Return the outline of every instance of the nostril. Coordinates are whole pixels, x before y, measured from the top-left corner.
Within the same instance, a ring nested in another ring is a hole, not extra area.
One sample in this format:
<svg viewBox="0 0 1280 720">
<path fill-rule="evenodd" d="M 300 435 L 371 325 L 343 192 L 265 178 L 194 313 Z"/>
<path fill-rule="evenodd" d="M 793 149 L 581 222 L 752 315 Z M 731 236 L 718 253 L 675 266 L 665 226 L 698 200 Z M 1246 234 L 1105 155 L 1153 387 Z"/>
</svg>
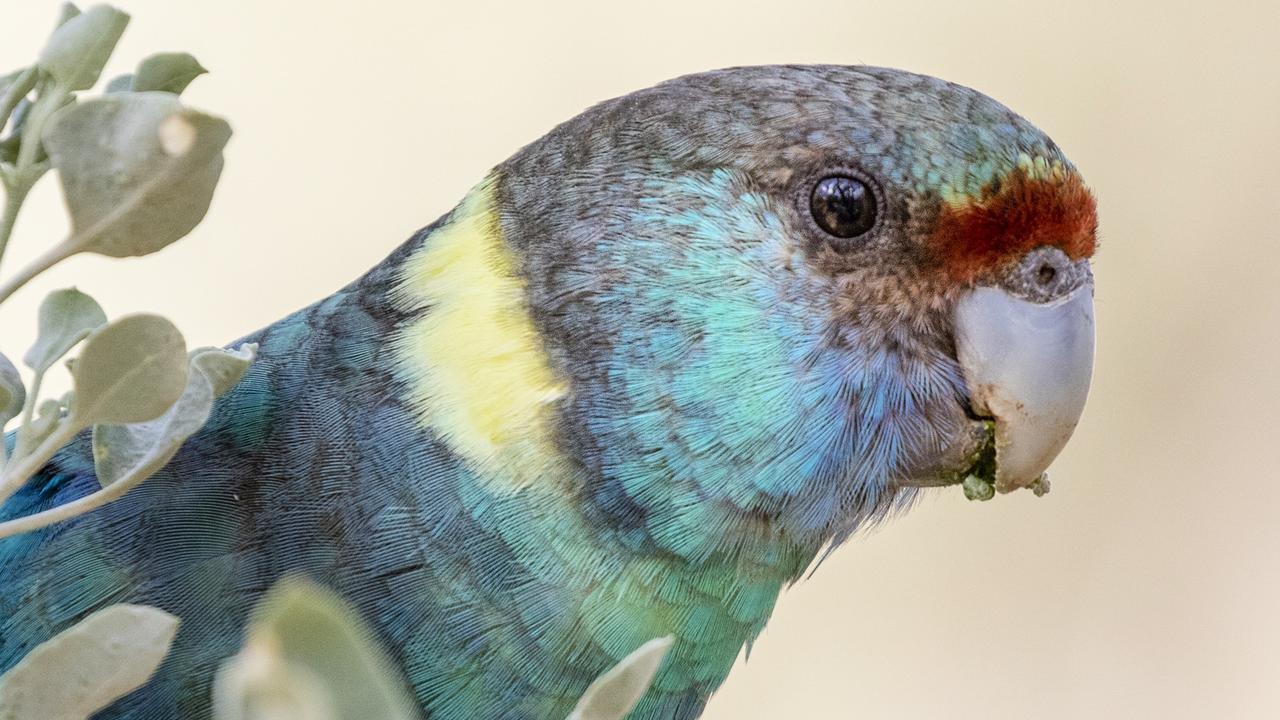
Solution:
<svg viewBox="0 0 1280 720">
<path fill-rule="evenodd" d="M 1064 296 L 1078 287 L 1082 281 L 1087 280 L 1089 273 L 1086 260 L 1074 261 L 1058 248 L 1046 246 L 1031 251 L 1006 267 L 1003 276 L 998 281 L 1001 287 L 1015 296 L 1036 303 L 1046 303 Z"/>
</svg>

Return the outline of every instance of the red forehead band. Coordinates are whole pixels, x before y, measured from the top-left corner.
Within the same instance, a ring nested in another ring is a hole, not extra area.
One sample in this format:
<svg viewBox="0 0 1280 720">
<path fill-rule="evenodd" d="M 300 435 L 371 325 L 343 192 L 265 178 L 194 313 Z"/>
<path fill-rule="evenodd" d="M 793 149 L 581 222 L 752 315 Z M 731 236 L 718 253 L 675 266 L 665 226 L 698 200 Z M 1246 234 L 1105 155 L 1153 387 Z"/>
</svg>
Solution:
<svg viewBox="0 0 1280 720">
<path fill-rule="evenodd" d="M 1043 177 L 1032 177 L 1023 167 L 1018 167 L 999 181 L 989 184 L 978 197 L 964 204 L 943 203 L 932 237 L 931 243 L 946 273 L 957 282 L 969 282 L 985 272 L 994 269 L 1036 247 L 1056 246 L 1073 259 L 1090 258 L 1096 247 L 1096 202 L 1076 172 L 1054 171 Z"/>
</svg>

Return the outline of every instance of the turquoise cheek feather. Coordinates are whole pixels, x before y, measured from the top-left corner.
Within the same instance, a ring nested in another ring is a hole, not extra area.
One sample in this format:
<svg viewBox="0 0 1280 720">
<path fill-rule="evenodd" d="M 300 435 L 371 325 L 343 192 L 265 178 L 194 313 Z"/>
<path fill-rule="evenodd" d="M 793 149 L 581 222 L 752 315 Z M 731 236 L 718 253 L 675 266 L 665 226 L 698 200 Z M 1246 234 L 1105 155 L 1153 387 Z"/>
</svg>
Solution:
<svg viewBox="0 0 1280 720">
<path fill-rule="evenodd" d="M 743 191 L 742 179 L 722 170 L 703 177 L 686 177 L 674 187 L 651 187 L 653 202 L 642 203 L 629 224 L 634 233 L 602 254 L 616 271 L 629 274 L 603 294 L 601 303 L 627 311 L 603 315 L 619 338 L 608 375 L 634 412 L 619 416 L 592 412 L 591 432 L 599 437 L 626 440 L 604 443 L 603 464 L 614 472 L 620 489 L 634 503 L 665 510 L 650 513 L 649 534 L 659 546 L 698 563 L 721 551 L 748 556 L 766 548 L 745 546 L 768 538 L 752 532 L 758 524 L 742 522 L 746 513 L 773 510 L 783 498 L 799 498 L 809 508 L 792 516 L 797 539 L 817 542 L 816 531 L 830 523 L 836 510 L 834 488 L 816 488 L 810 483 L 826 464 L 840 464 L 839 438 L 848 436 L 850 404 L 840 400 L 838 358 L 827 356 L 806 363 L 807 352 L 819 345 L 830 320 L 787 298 L 774 279 L 773 266 L 794 251 L 780 222 L 763 197 Z M 672 197 L 702 200 L 673 204 Z"/>
<path fill-rule="evenodd" d="M 602 476 L 593 486 L 596 501 L 619 527 L 638 515 L 646 520 L 628 536 L 634 548 L 649 542 L 694 564 L 713 559 L 770 566 L 769 582 L 779 584 L 794 577 L 825 541 L 884 511 L 894 496 L 888 485 L 905 446 L 929 432 L 918 419 L 924 406 L 961 393 L 962 383 L 951 362 L 909 367 L 888 348 L 858 336 L 856 329 L 836 328 L 832 282 L 811 273 L 771 200 L 740 174 L 719 170 L 647 182 L 645 196 L 626 217 L 627 236 L 599 244 L 600 263 L 564 283 L 590 285 L 587 274 L 612 278 L 596 295 L 599 312 L 591 317 L 603 336 L 616 338 L 598 376 L 580 381 L 574 413 L 597 443 Z M 658 167 L 649 177 L 670 177 Z"/>
</svg>

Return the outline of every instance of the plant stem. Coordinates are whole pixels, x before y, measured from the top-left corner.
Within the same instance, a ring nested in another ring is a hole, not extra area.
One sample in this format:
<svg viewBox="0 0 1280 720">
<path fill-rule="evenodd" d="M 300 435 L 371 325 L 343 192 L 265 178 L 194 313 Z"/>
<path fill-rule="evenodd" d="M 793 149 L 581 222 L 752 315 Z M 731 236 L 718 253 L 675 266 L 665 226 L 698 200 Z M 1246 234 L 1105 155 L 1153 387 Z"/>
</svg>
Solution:
<svg viewBox="0 0 1280 720">
<path fill-rule="evenodd" d="M 43 370 L 37 369 L 34 373 L 30 388 L 26 396 L 20 423 L 16 431 L 16 437 L 13 455 L 15 460 L 26 454 L 29 449 L 27 446 L 30 440 L 30 425 L 34 415 L 35 406 L 39 401 L 39 394 L 44 374 Z"/>
<path fill-rule="evenodd" d="M 64 241 L 43 253 L 31 263 L 17 273 L 0 284 L 0 303 L 4 302 L 15 292 L 29 281 L 38 275 L 72 254 L 69 247 L 68 243 Z"/>
<path fill-rule="evenodd" d="M 0 218 L 0 260 L 2 260 L 15 225 L 18 214 L 31 188 L 31 184 L 26 182 L 21 173 L 17 173 L 12 184 L 6 183 L 6 194 L 3 214 Z"/>
<path fill-rule="evenodd" d="M 6 90 L 0 98 L 0 130 L 3 130 L 14 110 L 21 101 L 35 86 L 37 79 L 37 68 L 33 66 L 26 69 Z"/>
<path fill-rule="evenodd" d="M 24 125 L 16 163 L 5 177 L 6 200 L 3 215 L 0 219 L 0 260 L 2 260 L 18 214 L 30 191 L 48 168 L 47 162 L 43 164 L 36 162 L 43 128 L 50 116 L 61 107 L 69 93 L 55 84 L 45 81 L 39 83 L 38 96 Z M 8 104 L 11 100 L 14 105 L 36 85 L 37 75 L 34 68 L 29 68 L 9 89 L 0 101 L 0 126 L 7 122 L 12 109 Z M 16 97 L 12 97 L 15 90 L 21 91 Z"/>
<path fill-rule="evenodd" d="M 121 497 L 148 478 L 167 462 L 178 445 L 174 445 L 169 450 L 168 454 L 150 454 L 124 475 L 110 484 L 88 495 L 37 513 L 0 523 L 0 539 L 35 530 L 86 513 Z M 64 443 L 59 441 L 58 448 Z M 1 506 L 4 499 L 0 499 Z"/>
<path fill-rule="evenodd" d="M 54 430 L 34 451 L 20 459 L 16 460 L 6 468 L 0 488 L 0 507 L 4 504 L 27 480 L 44 466 L 60 448 L 69 443 L 83 427 L 79 426 L 68 418 L 63 425 Z"/>
<path fill-rule="evenodd" d="M 34 530 L 83 514 L 121 497 L 142 481 L 146 477 L 135 477 L 140 473 L 131 473 L 111 485 L 75 500 L 62 504 L 41 512 L 0 523 L 0 539 Z"/>
<path fill-rule="evenodd" d="M 70 93 L 54 83 L 45 81 L 40 83 L 37 98 L 24 125 L 16 165 L 19 173 L 23 173 L 35 165 L 38 152 L 41 147 L 41 138 L 44 127 L 51 115 L 61 107 Z"/>
</svg>

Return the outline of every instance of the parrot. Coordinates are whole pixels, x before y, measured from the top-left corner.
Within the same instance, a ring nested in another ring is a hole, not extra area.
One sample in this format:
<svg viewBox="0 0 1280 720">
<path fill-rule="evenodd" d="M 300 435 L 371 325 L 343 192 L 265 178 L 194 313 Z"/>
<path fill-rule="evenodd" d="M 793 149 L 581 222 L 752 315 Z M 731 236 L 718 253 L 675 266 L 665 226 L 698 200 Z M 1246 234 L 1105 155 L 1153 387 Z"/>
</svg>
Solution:
<svg viewBox="0 0 1280 720">
<path fill-rule="evenodd" d="M 1000 493 L 1035 486 L 1073 433 L 1088 393 L 1094 355 L 1093 260 L 1098 225 L 1095 196 L 1060 148 L 1032 123 L 981 92 L 929 76 L 873 66 L 778 65 L 730 68 L 688 75 L 600 103 L 555 128 L 492 169 L 449 211 L 348 286 L 234 343 L 257 343 L 258 359 L 165 468 L 122 498 L 82 517 L 0 541 L 0 672 L 90 612 L 120 602 L 151 604 L 182 619 L 171 651 L 149 682 L 96 715 L 111 720 L 207 719 L 217 666 L 237 651 L 251 608 L 278 579 L 299 574 L 335 592 L 367 621 L 426 719 L 564 719 L 593 680 L 652 638 L 672 637 L 671 648 L 631 719 L 695 719 L 770 617 L 781 592 L 856 533 L 904 512 L 921 495 L 986 468 Z M 64 448 L 0 511 L 2 520 L 81 498 L 99 486 L 87 435 Z"/>
</svg>

